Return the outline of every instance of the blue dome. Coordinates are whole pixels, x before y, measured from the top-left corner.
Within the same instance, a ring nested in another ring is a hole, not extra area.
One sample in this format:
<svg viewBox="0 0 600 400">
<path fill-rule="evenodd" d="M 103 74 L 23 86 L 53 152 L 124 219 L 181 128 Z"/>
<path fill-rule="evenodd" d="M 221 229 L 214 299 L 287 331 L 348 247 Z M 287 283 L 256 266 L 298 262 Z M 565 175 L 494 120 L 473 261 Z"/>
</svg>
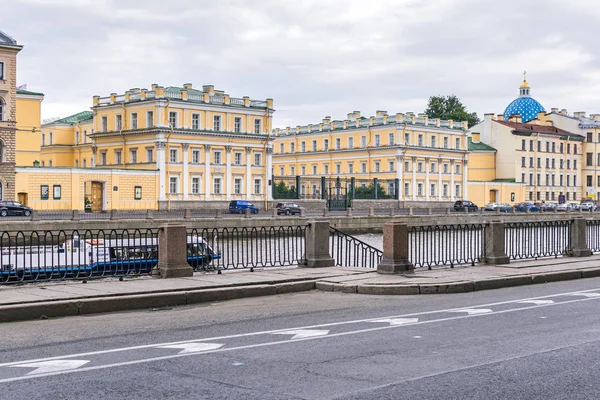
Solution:
<svg viewBox="0 0 600 400">
<path fill-rule="evenodd" d="M 507 120 L 509 119 L 511 115 L 520 115 L 523 123 L 525 123 L 537 118 L 539 112 L 545 112 L 544 108 L 539 102 L 534 99 L 530 97 L 519 97 L 510 103 L 506 109 L 504 113 L 504 119 Z"/>
</svg>

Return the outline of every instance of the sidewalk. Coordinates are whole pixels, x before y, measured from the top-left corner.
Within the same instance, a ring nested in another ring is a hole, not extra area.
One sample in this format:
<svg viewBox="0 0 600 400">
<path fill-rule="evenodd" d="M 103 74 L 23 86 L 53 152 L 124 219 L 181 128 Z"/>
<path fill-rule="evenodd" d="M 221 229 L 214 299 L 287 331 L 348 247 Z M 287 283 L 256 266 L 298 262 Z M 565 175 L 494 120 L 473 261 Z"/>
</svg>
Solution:
<svg viewBox="0 0 600 400">
<path fill-rule="evenodd" d="M 600 255 L 586 258 L 565 258 L 515 262 L 506 266 L 492 266 L 484 265 L 472 267 L 440 268 L 429 270 L 418 269 L 412 275 L 380 275 L 374 270 L 335 267 L 318 269 L 300 268 L 286 268 L 227 271 L 222 274 L 210 273 L 196 273 L 192 278 L 156 279 L 148 277 L 120 280 L 111 278 L 84 283 L 80 281 L 44 282 L 22 285 L 0 286 L 0 322 L 39 319 L 141 309 L 161 308 L 250 297 L 314 290 L 383 295 L 406 295 L 440 293 L 455 293 L 600 276 Z"/>
</svg>

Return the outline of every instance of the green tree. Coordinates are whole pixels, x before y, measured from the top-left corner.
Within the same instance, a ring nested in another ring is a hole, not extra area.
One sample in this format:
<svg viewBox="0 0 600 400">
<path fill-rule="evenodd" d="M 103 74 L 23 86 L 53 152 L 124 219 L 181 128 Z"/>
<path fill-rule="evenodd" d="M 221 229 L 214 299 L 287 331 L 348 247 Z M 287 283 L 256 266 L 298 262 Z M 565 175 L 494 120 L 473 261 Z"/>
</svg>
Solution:
<svg viewBox="0 0 600 400">
<path fill-rule="evenodd" d="M 446 120 L 452 120 L 456 122 L 468 121 L 469 128 L 470 127 L 480 122 L 480 120 L 475 112 L 469 113 L 464 105 L 457 96 L 453 95 L 447 96 L 443 96 L 442 95 L 429 97 L 428 106 L 424 113 L 430 118 L 438 118 Z"/>
<path fill-rule="evenodd" d="M 276 183 L 274 189 L 274 198 L 279 199 L 292 199 L 296 198 L 296 190 L 294 186 L 292 184 L 290 188 L 288 188 L 284 181 L 279 181 L 281 182 Z"/>
<path fill-rule="evenodd" d="M 355 198 L 360 199 L 375 199 L 375 187 L 373 183 L 372 183 L 367 186 L 361 186 L 355 187 Z M 379 183 L 377 186 L 377 192 L 378 198 L 382 199 L 386 197 L 385 191 Z"/>
</svg>

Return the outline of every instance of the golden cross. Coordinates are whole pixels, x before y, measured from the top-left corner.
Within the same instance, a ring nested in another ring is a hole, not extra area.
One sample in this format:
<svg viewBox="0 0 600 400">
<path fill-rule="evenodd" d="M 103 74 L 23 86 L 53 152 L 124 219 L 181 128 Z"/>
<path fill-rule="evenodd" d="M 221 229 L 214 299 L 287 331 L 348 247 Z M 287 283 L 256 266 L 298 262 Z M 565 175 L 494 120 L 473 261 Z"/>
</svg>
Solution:
<svg viewBox="0 0 600 400">
<path fill-rule="evenodd" d="M 524 81 L 526 81 L 526 76 L 527 72 L 525 69 L 523 73 L 524 77 Z"/>
</svg>

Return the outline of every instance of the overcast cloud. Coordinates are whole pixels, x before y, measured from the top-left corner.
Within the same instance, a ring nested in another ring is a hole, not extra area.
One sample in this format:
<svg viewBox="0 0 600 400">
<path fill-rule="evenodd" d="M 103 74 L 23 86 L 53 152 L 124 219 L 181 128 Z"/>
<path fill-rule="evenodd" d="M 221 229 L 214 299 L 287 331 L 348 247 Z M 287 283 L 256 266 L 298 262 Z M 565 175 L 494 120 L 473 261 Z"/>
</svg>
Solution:
<svg viewBox="0 0 600 400">
<path fill-rule="evenodd" d="M 235 97 L 275 98 L 275 128 L 319 122 L 325 115 L 343 119 L 349 111 L 360 110 L 367 116 L 379 109 L 395 112 L 423 112 L 429 95 L 457 94 L 471 111 L 500 113 L 517 94 L 523 70 L 527 69 L 533 95 L 548 110 L 553 107 L 600 113 L 600 62 L 598 58 L 598 27 L 600 23 L 600 2 L 596 0 L 505 0 L 501 2 L 474 0 L 181 0 L 4 0 L 0 29 L 25 46 L 18 59 L 18 82 L 35 91 L 44 91 L 43 118 L 64 116 L 90 108 L 93 94 L 104 95 L 154 83 L 175 87 L 191 81 L 196 88 L 209 83 Z"/>
</svg>

